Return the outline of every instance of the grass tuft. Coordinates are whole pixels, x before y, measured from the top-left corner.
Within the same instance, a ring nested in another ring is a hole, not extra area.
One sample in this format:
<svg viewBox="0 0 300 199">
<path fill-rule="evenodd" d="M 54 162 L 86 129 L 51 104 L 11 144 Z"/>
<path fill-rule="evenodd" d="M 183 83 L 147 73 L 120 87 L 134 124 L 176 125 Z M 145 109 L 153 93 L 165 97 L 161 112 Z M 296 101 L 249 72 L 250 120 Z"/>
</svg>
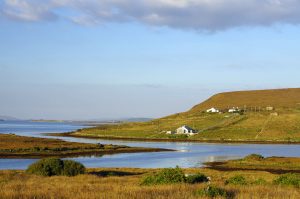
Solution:
<svg viewBox="0 0 300 199">
<path fill-rule="evenodd" d="M 289 174 L 284 174 L 279 176 L 279 177 L 274 180 L 274 184 L 281 185 L 287 185 L 297 187 L 299 188 L 300 186 L 300 176 L 299 174 L 291 173 L 287 173 Z"/>
</svg>

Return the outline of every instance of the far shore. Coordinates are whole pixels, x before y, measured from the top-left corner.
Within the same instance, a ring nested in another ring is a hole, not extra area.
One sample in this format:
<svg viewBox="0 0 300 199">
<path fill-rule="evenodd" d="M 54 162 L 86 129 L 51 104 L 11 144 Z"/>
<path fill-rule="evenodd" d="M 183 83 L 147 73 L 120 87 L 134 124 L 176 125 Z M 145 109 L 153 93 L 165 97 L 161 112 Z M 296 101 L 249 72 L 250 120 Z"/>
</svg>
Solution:
<svg viewBox="0 0 300 199">
<path fill-rule="evenodd" d="M 147 142 L 183 142 L 204 143 L 214 143 L 219 144 L 217 143 L 224 144 L 300 144 L 300 141 L 280 141 L 268 140 L 264 141 L 260 140 L 232 140 L 226 139 L 214 140 L 202 139 L 204 140 L 194 139 L 182 139 L 178 138 L 174 139 L 162 138 L 144 138 L 128 137 L 108 136 L 91 136 L 89 135 L 87 136 L 75 134 L 72 132 L 69 132 L 65 133 L 49 133 L 44 135 L 52 136 L 56 136 L 71 137 L 78 138 L 95 139 L 116 140 L 140 141 Z"/>
<path fill-rule="evenodd" d="M 33 158 L 56 157 L 63 158 L 67 157 L 90 156 L 99 156 L 107 154 L 127 153 L 150 152 L 175 151 L 170 149 L 154 148 L 135 147 L 131 147 L 123 145 L 100 144 L 90 144 L 73 142 L 69 142 L 57 139 L 41 138 L 30 137 L 20 136 L 12 134 L 0 134 L 0 158 L 15 158 L 22 159 Z"/>
</svg>

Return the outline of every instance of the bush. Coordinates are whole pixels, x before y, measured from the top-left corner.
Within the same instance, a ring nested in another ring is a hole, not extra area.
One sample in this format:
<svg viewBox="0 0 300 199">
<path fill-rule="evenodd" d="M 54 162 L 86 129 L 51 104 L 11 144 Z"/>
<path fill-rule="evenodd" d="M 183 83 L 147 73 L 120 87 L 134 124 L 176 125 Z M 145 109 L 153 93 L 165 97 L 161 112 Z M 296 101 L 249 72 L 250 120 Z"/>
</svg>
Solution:
<svg viewBox="0 0 300 199">
<path fill-rule="evenodd" d="M 246 160 L 252 160 L 259 161 L 264 159 L 264 157 L 262 155 L 258 154 L 251 154 L 247 156 L 243 159 Z"/>
<path fill-rule="evenodd" d="M 186 182 L 191 184 L 200 183 L 207 182 L 208 180 L 207 176 L 203 175 L 205 174 L 197 173 L 199 174 L 191 175 L 187 176 L 186 178 Z"/>
<path fill-rule="evenodd" d="M 70 160 L 65 160 L 64 162 L 63 160 L 64 166 L 63 171 L 63 175 L 70 176 L 75 176 L 80 174 L 84 174 L 85 172 L 85 168 L 81 163 Z"/>
<path fill-rule="evenodd" d="M 27 173 L 40 175 L 45 176 L 61 175 L 62 174 L 63 166 L 63 161 L 59 159 L 55 158 L 47 158 L 38 161 L 30 165 L 26 171 Z"/>
<path fill-rule="evenodd" d="M 289 185 L 297 187 L 300 187 L 300 176 L 299 174 L 287 173 L 289 174 L 284 174 L 279 176 L 278 178 L 274 180 L 274 183 L 278 185 Z"/>
<path fill-rule="evenodd" d="M 246 178 L 240 175 L 239 175 L 232 177 L 225 181 L 226 186 L 227 184 L 238 185 L 246 185 L 247 183 L 246 179 L 244 179 Z"/>
<path fill-rule="evenodd" d="M 251 184 L 258 185 L 263 185 L 267 184 L 267 181 L 265 179 L 261 178 L 260 178 L 256 180 Z"/>
<path fill-rule="evenodd" d="M 147 177 L 143 179 L 142 185 L 152 185 L 165 184 L 169 184 L 180 183 L 185 182 L 185 176 L 182 169 L 178 167 L 174 168 L 168 168 L 164 169 L 158 173 L 154 175 L 150 176 L 147 176 Z"/>
<path fill-rule="evenodd" d="M 79 174 L 83 174 L 85 171 L 85 167 L 80 163 L 70 160 L 65 160 L 65 161 L 55 158 L 45 158 L 47 159 L 42 159 L 32 164 L 28 167 L 26 171 L 27 173 L 39 175 L 44 176 L 50 176 L 61 175 L 74 176 Z"/>
<path fill-rule="evenodd" d="M 196 196 L 197 195 L 201 197 L 208 197 L 212 198 L 219 197 L 231 198 L 233 196 L 231 196 L 232 194 L 228 192 L 224 189 L 218 187 L 212 186 L 208 186 L 207 188 L 201 189 L 196 192 Z"/>
</svg>

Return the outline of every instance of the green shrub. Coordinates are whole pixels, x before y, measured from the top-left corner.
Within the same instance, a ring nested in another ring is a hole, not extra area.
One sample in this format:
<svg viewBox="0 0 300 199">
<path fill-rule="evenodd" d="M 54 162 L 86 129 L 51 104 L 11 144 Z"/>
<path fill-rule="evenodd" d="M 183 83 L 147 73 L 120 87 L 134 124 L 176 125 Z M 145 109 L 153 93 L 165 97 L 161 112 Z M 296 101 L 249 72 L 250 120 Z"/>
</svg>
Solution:
<svg viewBox="0 0 300 199">
<path fill-rule="evenodd" d="M 169 184 L 180 183 L 185 182 L 185 177 L 184 173 L 182 169 L 178 167 L 174 168 L 168 168 L 164 169 L 158 173 L 154 175 L 148 176 L 147 177 L 143 179 L 142 185 L 152 185 L 165 184 Z"/>
<path fill-rule="evenodd" d="M 258 185 L 263 185 L 267 184 L 267 181 L 265 179 L 261 178 L 260 178 L 256 180 L 251 184 Z"/>
<path fill-rule="evenodd" d="M 207 176 L 203 175 L 205 174 L 197 173 L 199 174 L 191 175 L 187 176 L 186 178 L 186 182 L 192 184 L 207 182 L 208 180 Z"/>
<path fill-rule="evenodd" d="M 278 185 L 289 185 L 297 187 L 300 187 L 300 176 L 299 174 L 291 173 L 287 173 L 289 174 L 284 174 L 279 176 L 278 178 L 274 180 L 274 183 Z"/>
<path fill-rule="evenodd" d="M 238 185 L 246 185 L 247 183 L 246 179 L 244 179 L 246 178 L 240 175 L 239 175 L 232 177 L 225 181 L 226 186 L 227 184 Z"/>
<path fill-rule="evenodd" d="M 39 175 L 44 176 L 50 176 L 61 175 L 74 176 L 79 174 L 83 174 L 85 171 L 85 167 L 80 163 L 70 160 L 63 160 L 65 161 L 55 158 L 45 158 L 47 159 L 42 159 L 32 164 L 28 167 L 26 171 L 27 173 Z"/>
<path fill-rule="evenodd" d="M 264 159 L 264 157 L 262 155 L 258 154 L 251 154 L 247 156 L 243 159 L 246 160 L 252 160 L 259 161 Z"/>
<path fill-rule="evenodd" d="M 198 190 L 196 193 L 197 196 L 203 197 L 207 197 L 214 198 L 219 197 L 232 198 L 232 194 L 228 192 L 224 189 L 217 187 L 213 186 L 209 186 L 203 189 Z"/>
<path fill-rule="evenodd" d="M 45 176 L 61 175 L 63 170 L 63 161 L 59 159 L 55 158 L 45 158 L 47 159 L 42 159 L 30 165 L 26 171 L 27 173 L 40 175 Z"/>
<path fill-rule="evenodd" d="M 80 174 L 84 174 L 85 172 L 85 168 L 81 163 L 70 160 L 66 160 L 62 162 L 64 163 L 63 171 L 63 175 L 70 176 L 75 176 Z"/>
</svg>

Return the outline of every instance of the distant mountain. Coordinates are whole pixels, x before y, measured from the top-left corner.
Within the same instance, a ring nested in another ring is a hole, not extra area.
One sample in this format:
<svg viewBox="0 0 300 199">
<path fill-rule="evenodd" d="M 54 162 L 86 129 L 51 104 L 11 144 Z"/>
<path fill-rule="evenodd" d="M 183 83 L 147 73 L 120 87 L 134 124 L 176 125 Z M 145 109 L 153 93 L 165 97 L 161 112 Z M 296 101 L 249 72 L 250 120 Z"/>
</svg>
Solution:
<svg viewBox="0 0 300 199">
<path fill-rule="evenodd" d="M 6 116 L 1 116 L 0 114 L 0 120 L 5 121 L 18 120 L 20 120 L 14 117 Z"/>
</svg>

